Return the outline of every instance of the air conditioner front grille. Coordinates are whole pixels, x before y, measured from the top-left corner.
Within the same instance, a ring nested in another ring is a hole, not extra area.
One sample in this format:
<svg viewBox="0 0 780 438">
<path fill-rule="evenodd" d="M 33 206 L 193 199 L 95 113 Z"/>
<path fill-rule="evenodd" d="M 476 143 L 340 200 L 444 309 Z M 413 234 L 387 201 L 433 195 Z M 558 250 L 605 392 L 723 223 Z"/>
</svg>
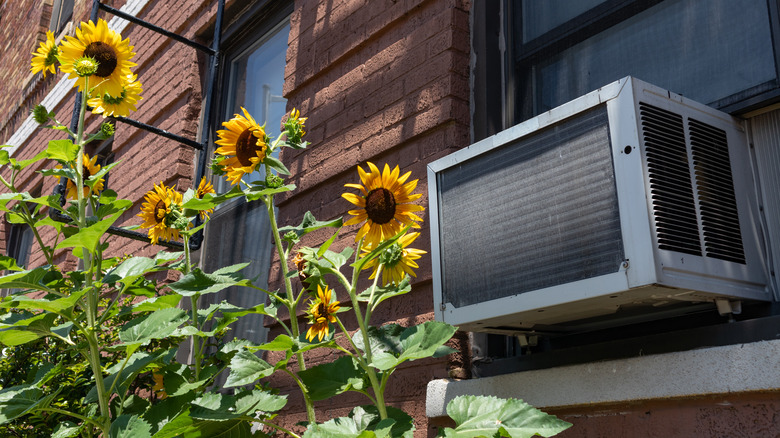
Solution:
<svg viewBox="0 0 780 438">
<path fill-rule="evenodd" d="M 745 256 L 742 240 L 730 161 L 726 131 L 689 118 L 689 128 L 696 184 L 700 206 L 705 251 L 707 256 L 738 263 L 745 264 Z"/>
<path fill-rule="evenodd" d="M 644 148 L 650 185 L 650 193 L 659 248 L 700 256 L 702 251 L 696 208 L 685 137 L 685 130 L 682 116 L 644 103 L 640 103 L 640 114 L 644 140 Z"/>
</svg>

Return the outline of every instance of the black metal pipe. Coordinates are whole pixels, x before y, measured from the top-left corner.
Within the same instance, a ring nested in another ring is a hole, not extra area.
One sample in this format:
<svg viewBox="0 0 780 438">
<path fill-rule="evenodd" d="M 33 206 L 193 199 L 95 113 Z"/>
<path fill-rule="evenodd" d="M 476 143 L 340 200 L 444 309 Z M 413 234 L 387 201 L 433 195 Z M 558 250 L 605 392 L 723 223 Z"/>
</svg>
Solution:
<svg viewBox="0 0 780 438">
<path fill-rule="evenodd" d="M 111 117 L 114 119 L 123 123 L 145 130 L 166 138 L 171 139 L 190 147 L 200 150 L 204 148 L 203 144 L 179 135 L 164 130 L 137 120 L 124 117 Z"/>
<path fill-rule="evenodd" d="M 213 49 L 186 38 L 178 34 L 169 31 L 161 27 L 152 24 L 120 10 L 104 4 L 98 1 L 99 7 L 107 12 L 138 25 L 142 26 L 182 43 L 211 55 L 215 54 L 214 53 Z"/>
</svg>

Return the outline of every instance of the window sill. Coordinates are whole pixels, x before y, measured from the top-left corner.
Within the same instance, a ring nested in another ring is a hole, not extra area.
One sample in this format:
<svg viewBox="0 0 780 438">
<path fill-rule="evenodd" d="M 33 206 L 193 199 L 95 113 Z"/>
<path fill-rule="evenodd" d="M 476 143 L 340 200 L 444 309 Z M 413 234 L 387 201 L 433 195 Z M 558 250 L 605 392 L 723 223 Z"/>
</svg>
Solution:
<svg viewBox="0 0 780 438">
<path fill-rule="evenodd" d="M 780 358 L 780 339 L 741 344 L 567 366 L 461 381 L 443 379 L 429 382 L 426 397 L 426 413 L 428 417 L 446 417 L 446 405 L 455 397 L 461 395 L 491 395 L 504 398 L 520 398 L 538 408 L 545 408 L 621 402 L 755 391 L 780 390 L 780 373 L 776 367 Z"/>
</svg>

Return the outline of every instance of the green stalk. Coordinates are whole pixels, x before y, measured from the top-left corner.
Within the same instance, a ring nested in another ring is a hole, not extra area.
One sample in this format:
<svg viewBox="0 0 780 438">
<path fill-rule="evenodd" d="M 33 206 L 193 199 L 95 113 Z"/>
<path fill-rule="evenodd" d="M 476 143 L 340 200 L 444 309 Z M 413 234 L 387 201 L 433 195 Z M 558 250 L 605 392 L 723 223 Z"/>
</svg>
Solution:
<svg viewBox="0 0 780 438">
<path fill-rule="evenodd" d="M 363 337 L 365 360 L 368 365 L 372 362 L 372 357 L 369 338 L 368 327 L 368 316 L 370 316 L 370 307 L 371 303 L 369 302 L 367 308 L 367 316 L 365 320 L 360 309 L 357 297 L 357 282 L 359 275 L 359 271 L 354 269 L 352 285 L 349 292 L 356 318 Z M 367 366 L 366 370 L 373 389 L 376 400 L 376 405 L 379 411 L 381 420 L 388 418 L 386 405 L 384 399 L 383 388 L 373 367 Z M 381 273 L 379 270 L 372 286 L 372 290 L 376 288 L 377 281 Z"/>
<path fill-rule="evenodd" d="M 102 434 L 108 436 L 110 421 L 109 402 L 103 378 L 100 349 L 96 333 L 101 329 L 96 324 L 98 297 L 98 291 L 92 288 L 92 255 L 89 248 L 82 248 L 82 254 L 84 262 L 85 280 L 84 286 L 88 289 L 87 293 L 88 301 L 86 310 L 88 323 L 84 334 L 89 346 L 89 361 L 94 375 L 101 417 L 100 421 Z M 84 141 L 84 125 L 89 84 L 89 78 L 85 76 L 85 83 L 84 90 L 81 94 L 81 101 L 76 139 L 78 147 L 78 153 L 76 159 L 76 178 L 75 185 L 77 189 L 78 217 L 78 227 L 83 230 L 86 226 L 86 200 L 83 193 L 83 167 Z"/>
<path fill-rule="evenodd" d="M 194 367 L 194 381 L 198 381 L 201 370 L 201 344 L 197 336 L 195 334 L 191 335 L 192 356 Z M 185 261 L 182 273 L 187 276 L 190 272 L 191 257 L 189 243 L 189 236 L 187 233 L 183 233 Z M 198 307 L 199 294 L 196 293 L 190 297 L 191 303 L 191 313 L 192 323 L 196 330 L 196 331 L 200 331 L 200 327 L 197 313 Z"/>
<path fill-rule="evenodd" d="M 280 236 L 274 210 L 273 195 L 269 195 L 262 198 L 264 203 L 266 204 L 275 245 L 280 258 L 280 263 L 288 299 L 283 301 L 287 306 L 290 317 L 291 328 L 294 339 L 300 338 L 300 329 L 298 321 L 296 307 L 303 293 L 303 291 L 292 301 L 292 285 L 291 280 L 288 275 L 289 270 L 285 256 L 285 251 Z M 301 382 L 300 386 L 303 394 L 306 408 L 308 421 L 312 424 L 316 424 L 316 416 L 311 398 L 305 385 Z M 303 353 L 299 351 L 295 353 L 300 371 L 306 370 Z M 268 174 L 271 170 L 266 167 Z"/>
</svg>

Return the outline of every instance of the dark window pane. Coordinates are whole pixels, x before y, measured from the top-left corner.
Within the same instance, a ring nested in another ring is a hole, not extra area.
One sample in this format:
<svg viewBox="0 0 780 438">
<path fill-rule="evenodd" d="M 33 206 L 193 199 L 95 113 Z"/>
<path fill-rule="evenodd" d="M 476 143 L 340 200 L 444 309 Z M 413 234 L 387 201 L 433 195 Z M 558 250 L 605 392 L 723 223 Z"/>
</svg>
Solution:
<svg viewBox="0 0 780 438">
<path fill-rule="evenodd" d="M 560 25 L 570 20 L 600 4 L 608 0 L 524 0 L 522 3 L 522 42 L 526 43 L 538 37 Z"/>
<path fill-rule="evenodd" d="M 775 80 L 776 76 L 768 9 L 765 0 L 712 0 L 704 2 L 692 0 L 676 0 L 661 3 L 532 67 L 536 88 L 536 114 L 545 111 L 627 75 L 631 75 L 705 103 L 711 103 Z"/>
</svg>

